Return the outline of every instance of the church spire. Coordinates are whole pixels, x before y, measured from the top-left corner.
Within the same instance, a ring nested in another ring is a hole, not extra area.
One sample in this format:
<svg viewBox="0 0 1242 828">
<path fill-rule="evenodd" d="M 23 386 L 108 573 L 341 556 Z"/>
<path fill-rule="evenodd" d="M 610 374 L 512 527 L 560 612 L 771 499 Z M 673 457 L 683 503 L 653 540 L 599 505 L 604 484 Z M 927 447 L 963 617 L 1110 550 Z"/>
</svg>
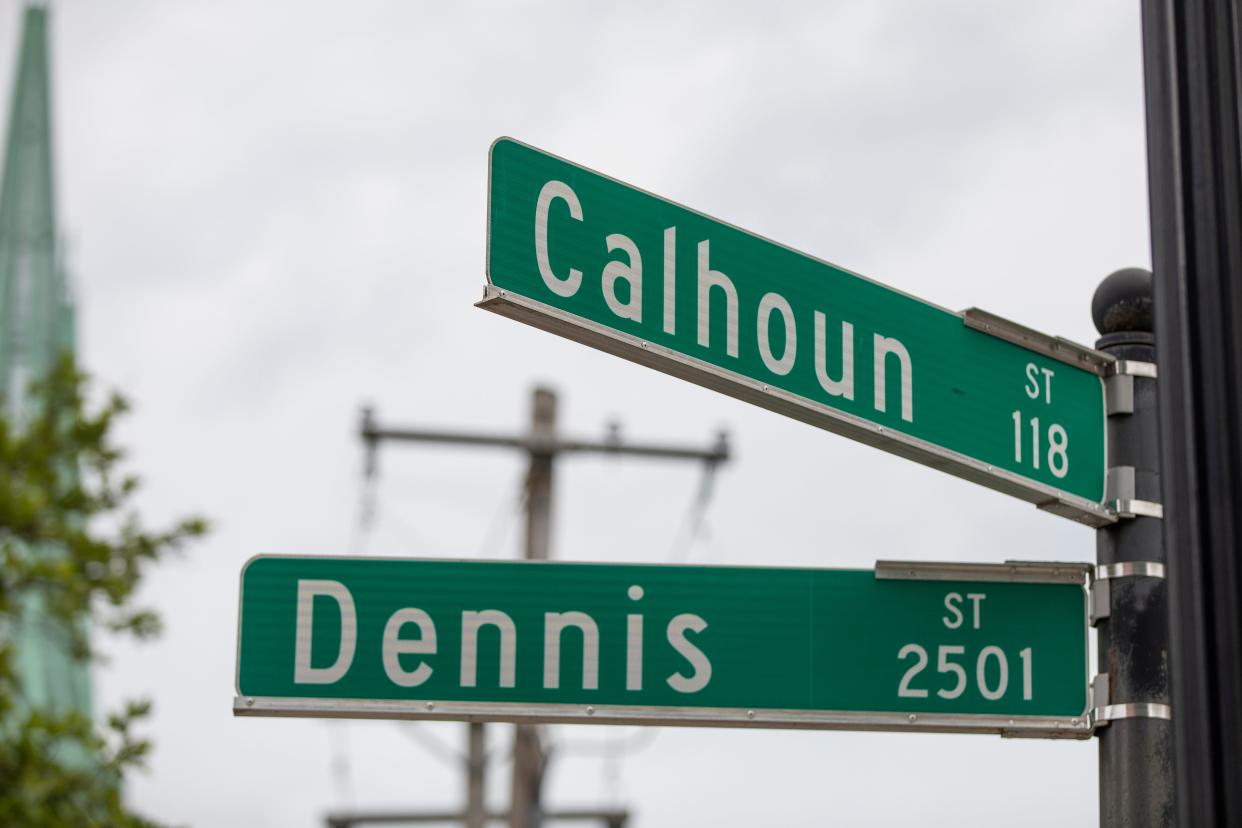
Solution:
<svg viewBox="0 0 1242 828">
<path fill-rule="evenodd" d="M 32 4 L 25 9 L 21 46 L 13 88 L 0 187 L 0 397 L 4 398 L 2 411 L 12 423 L 21 423 L 31 415 L 28 393 L 30 381 L 42 378 L 62 354 L 74 351 L 73 305 L 58 251 L 58 235 L 55 217 L 47 8 Z M 0 633 L 10 641 L 25 703 L 59 715 L 73 710 L 89 718 L 91 714 L 91 690 L 88 666 L 73 656 L 64 639 L 47 620 L 48 612 L 39 593 L 21 596 L 24 603 L 19 623 Z M 55 558 L 61 550 L 45 545 L 25 549 L 25 554 Z"/>
<path fill-rule="evenodd" d="M 24 417 L 26 391 L 31 380 L 42 376 L 62 352 L 74 350 L 73 303 L 58 252 L 53 164 L 51 104 L 48 35 L 48 12 L 45 6 L 31 5 L 25 9 L 21 46 L 14 79 L 0 186 L 0 395 L 6 399 L 7 414 L 18 421 Z"/>
</svg>

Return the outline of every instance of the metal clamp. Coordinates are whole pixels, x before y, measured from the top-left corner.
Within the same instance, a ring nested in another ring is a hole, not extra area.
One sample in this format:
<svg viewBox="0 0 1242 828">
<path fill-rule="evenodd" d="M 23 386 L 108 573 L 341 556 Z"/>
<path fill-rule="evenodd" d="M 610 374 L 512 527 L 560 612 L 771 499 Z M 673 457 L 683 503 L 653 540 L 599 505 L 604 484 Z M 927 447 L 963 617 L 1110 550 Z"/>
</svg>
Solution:
<svg viewBox="0 0 1242 828">
<path fill-rule="evenodd" d="M 1166 578 L 1166 568 L 1164 563 L 1155 561 L 1126 561 L 1109 564 L 1101 564 L 1096 566 L 1094 576 L 1097 582 L 1124 577 L 1143 577 Z"/>
<path fill-rule="evenodd" d="M 1156 363 L 1143 361 L 1119 359 L 1105 366 L 1105 376 L 1135 376 L 1156 379 L 1158 373 Z"/>
<path fill-rule="evenodd" d="M 1171 720 L 1171 706 L 1164 703 L 1140 702 L 1109 704 L 1110 678 L 1107 673 L 1096 674 L 1090 685 L 1091 708 L 1088 713 L 1090 725 L 1093 730 L 1112 721 L 1131 718 L 1149 718 Z"/>
<path fill-rule="evenodd" d="M 1106 495 L 1107 505 L 1121 518 L 1148 517 L 1163 519 L 1163 507 L 1160 503 L 1136 498 L 1136 469 L 1132 466 L 1116 466 L 1106 469 Z"/>
<path fill-rule="evenodd" d="M 1092 626 L 1097 625 L 1098 621 L 1110 616 L 1111 590 L 1109 580 L 1125 577 L 1149 577 L 1162 579 L 1166 577 L 1166 568 L 1164 563 L 1153 561 L 1126 561 L 1109 564 L 1100 564 L 1095 567 L 1092 582 L 1089 588 L 1089 621 Z"/>
<path fill-rule="evenodd" d="M 1089 713 L 1089 718 L 1093 729 L 1115 720 L 1134 718 L 1144 718 L 1168 720 L 1172 720 L 1171 706 L 1163 703 L 1142 702 L 1138 703 L 1115 704 L 1094 708 Z"/>
<path fill-rule="evenodd" d="M 1149 517 L 1159 519 L 1163 518 L 1163 505 L 1152 501 L 1133 499 L 1114 499 L 1109 504 L 1110 508 L 1122 518 Z"/>
<path fill-rule="evenodd" d="M 1153 379 L 1157 378 L 1157 369 L 1154 363 L 1131 360 L 1118 360 L 1104 366 L 1105 405 L 1107 416 L 1134 414 L 1134 377 L 1142 377 Z"/>
</svg>

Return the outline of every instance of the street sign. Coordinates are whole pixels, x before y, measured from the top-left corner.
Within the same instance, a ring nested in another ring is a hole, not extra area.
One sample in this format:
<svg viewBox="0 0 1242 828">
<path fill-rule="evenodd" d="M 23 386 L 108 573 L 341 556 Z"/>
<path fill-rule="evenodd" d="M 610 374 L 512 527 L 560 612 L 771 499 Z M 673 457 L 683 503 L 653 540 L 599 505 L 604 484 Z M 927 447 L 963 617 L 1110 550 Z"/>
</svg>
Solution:
<svg viewBox="0 0 1242 828">
<path fill-rule="evenodd" d="M 236 711 L 238 715 L 351 717 L 966 732 L 1084 738 L 1090 734 L 1087 699 L 1086 567 L 1078 564 L 877 564 L 875 570 L 851 570 L 258 556 L 242 572 Z"/>
<path fill-rule="evenodd" d="M 1094 527 L 1115 521 L 1116 514 L 1105 502 L 1105 406 L 1103 376 L 1114 358 L 977 311 L 951 312 L 515 141 L 501 138 L 490 149 L 487 286 L 479 306 L 1010 494 Z"/>
</svg>

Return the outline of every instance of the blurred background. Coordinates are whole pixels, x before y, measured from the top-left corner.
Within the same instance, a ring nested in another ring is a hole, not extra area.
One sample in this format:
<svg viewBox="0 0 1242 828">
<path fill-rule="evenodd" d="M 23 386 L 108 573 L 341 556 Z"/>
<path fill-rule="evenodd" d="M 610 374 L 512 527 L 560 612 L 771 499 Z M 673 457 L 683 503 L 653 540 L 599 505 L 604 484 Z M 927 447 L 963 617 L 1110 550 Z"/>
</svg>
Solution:
<svg viewBox="0 0 1242 828">
<path fill-rule="evenodd" d="M 49 22 L 57 210 L 78 307 L 78 349 L 85 368 L 136 404 L 119 435 L 146 484 L 138 504 L 154 523 L 199 511 L 215 523 L 210 537 L 152 571 L 139 598 L 162 613 L 166 632 L 150 644 L 100 637 L 107 659 L 93 674 L 99 711 L 143 695 L 154 700 L 149 767 L 125 786 L 132 807 L 162 822 L 198 825 L 320 826 L 330 810 L 459 810 L 464 796 L 465 725 L 233 718 L 239 569 L 256 553 L 339 554 L 510 559 L 520 557 L 524 455 L 452 447 L 384 445 L 374 485 L 374 521 L 365 524 L 361 405 L 391 424 L 507 432 L 526 429 L 533 386 L 556 388 L 564 432 L 598 439 L 616 421 L 628 439 L 708 445 L 727 428 L 735 454 L 703 502 L 697 464 L 577 456 L 558 463 L 552 556 L 563 560 L 869 568 L 878 557 L 957 561 L 1094 560 L 1092 530 L 1007 497 L 474 308 L 484 282 L 487 149 L 505 134 L 951 309 L 976 307 L 1091 345 L 1090 296 L 1108 272 L 1149 263 L 1138 8 L 1127 2 L 1008 4 L 946 0 L 732 3 L 106 2 L 52 3 Z M 1096 744 L 953 735 L 555 727 L 544 798 L 549 807 L 628 807 L 634 826 L 1096 824 Z M 489 726 L 489 804 L 499 810 L 509 801 L 509 726 Z M 24 2 L 0 2 L 0 90 L 13 87 Z"/>
</svg>

